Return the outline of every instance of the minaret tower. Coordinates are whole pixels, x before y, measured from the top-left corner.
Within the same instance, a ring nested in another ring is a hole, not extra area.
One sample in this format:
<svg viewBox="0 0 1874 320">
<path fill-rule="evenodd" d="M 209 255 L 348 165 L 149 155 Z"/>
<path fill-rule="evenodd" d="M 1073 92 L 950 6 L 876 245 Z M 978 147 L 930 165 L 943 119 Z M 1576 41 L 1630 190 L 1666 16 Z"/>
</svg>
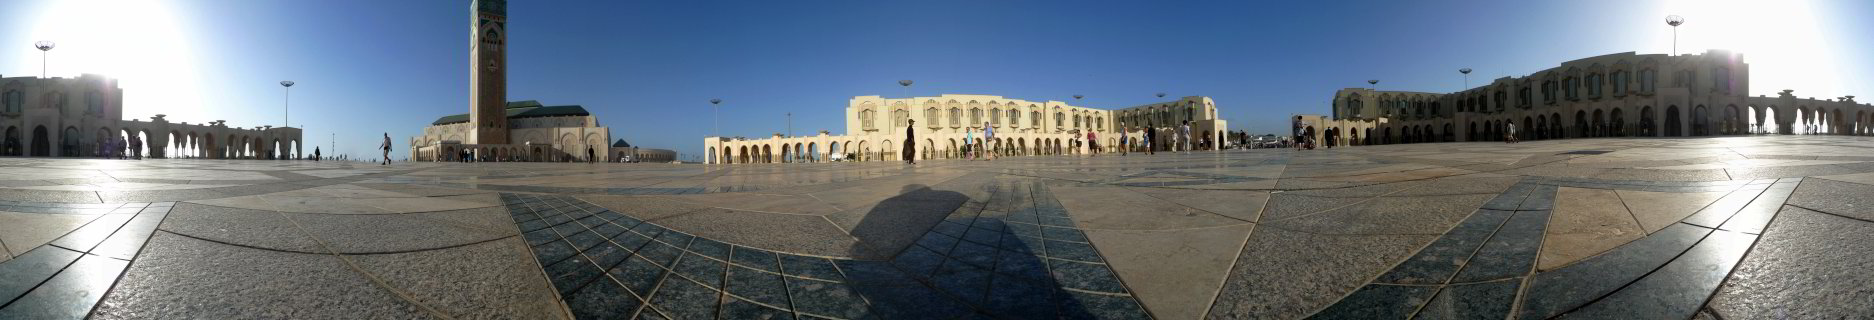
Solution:
<svg viewBox="0 0 1874 320">
<path fill-rule="evenodd" d="M 474 128 L 465 144 L 508 144 L 508 126 L 506 116 L 506 33 L 505 29 L 506 0 L 471 0 L 472 7 L 471 52 L 471 102 L 470 123 Z"/>
</svg>

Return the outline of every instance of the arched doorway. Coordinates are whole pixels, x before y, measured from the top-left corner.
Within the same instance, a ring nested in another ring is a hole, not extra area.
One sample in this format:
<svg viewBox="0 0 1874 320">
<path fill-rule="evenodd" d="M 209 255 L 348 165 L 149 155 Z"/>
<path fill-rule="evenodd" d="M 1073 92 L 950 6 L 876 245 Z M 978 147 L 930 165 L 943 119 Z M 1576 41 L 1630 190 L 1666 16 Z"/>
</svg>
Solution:
<svg viewBox="0 0 1874 320">
<path fill-rule="evenodd" d="M 79 131 L 76 127 L 68 127 L 61 133 L 61 147 L 60 154 L 64 157 L 76 157 L 81 156 L 81 149 L 82 142 Z"/>
<path fill-rule="evenodd" d="M 22 148 L 20 128 L 13 126 L 8 126 L 5 131 L 5 137 L 3 141 L 0 141 L 0 155 L 13 156 L 18 156 Z"/>
<path fill-rule="evenodd" d="M 30 148 L 31 156 L 42 157 L 51 156 L 50 147 L 50 139 L 48 130 L 43 126 L 37 126 L 32 133 L 32 144 Z"/>
<path fill-rule="evenodd" d="M 1692 119 L 1692 130 L 1691 135 L 1698 136 L 1707 136 L 1712 134 L 1712 127 L 1709 115 L 1707 109 L 1704 105 L 1698 105 L 1694 107 L 1691 115 Z"/>
<path fill-rule="evenodd" d="M 1683 134 L 1681 126 L 1682 123 L 1679 114 L 1679 110 L 1676 105 L 1668 107 L 1665 111 L 1665 126 L 1664 130 L 1665 136 L 1682 136 Z"/>
</svg>

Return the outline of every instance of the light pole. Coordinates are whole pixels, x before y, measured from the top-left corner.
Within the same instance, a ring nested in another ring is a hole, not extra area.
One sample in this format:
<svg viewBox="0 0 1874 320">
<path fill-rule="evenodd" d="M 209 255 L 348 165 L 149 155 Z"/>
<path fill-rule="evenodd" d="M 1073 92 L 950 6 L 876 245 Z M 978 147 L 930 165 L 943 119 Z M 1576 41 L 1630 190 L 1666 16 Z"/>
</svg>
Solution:
<svg viewBox="0 0 1874 320">
<path fill-rule="evenodd" d="M 1666 17 L 1666 22 L 1668 25 L 1673 27 L 1673 56 L 1677 56 L 1676 49 L 1676 44 L 1677 34 L 1676 30 L 1678 26 L 1682 25 L 1685 21 L 1683 17 L 1676 15 L 1670 15 Z"/>
<path fill-rule="evenodd" d="M 786 112 L 787 124 L 787 137 L 791 138 L 792 136 L 791 123 L 791 112 L 787 113 Z"/>
<path fill-rule="evenodd" d="M 48 52 L 56 46 L 55 42 L 47 40 L 36 42 L 34 46 L 42 52 L 42 78 L 47 78 L 47 60 Z"/>
<path fill-rule="evenodd" d="M 721 137 L 719 129 L 720 129 L 719 120 L 719 105 L 722 99 L 712 99 L 708 101 L 712 104 L 714 122 L 714 126 L 715 135 L 719 138 Z"/>
<path fill-rule="evenodd" d="M 1469 68 L 1462 68 L 1458 70 L 1463 75 L 1464 79 L 1464 85 L 1460 91 L 1467 90 L 1469 89 L 1468 82 L 1468 76 L 1473 70 Z"/>
<path fill-rule="evenodd" d="M 281 81 L 280 83 L 285 89 L 284 107 L 283 116 L 284 118 L 282 127 L 290 127 L 290 87 L 296 84 L 294 81 Z"/>
<path fill-rule="evenodd" d="M 1376 88 L 1376 84 L 1380 81 L 1378 80 L 1368 80 L 1367 82 L 1370 86 L 1370 90 L 1377 91 Z"/>
</svg>

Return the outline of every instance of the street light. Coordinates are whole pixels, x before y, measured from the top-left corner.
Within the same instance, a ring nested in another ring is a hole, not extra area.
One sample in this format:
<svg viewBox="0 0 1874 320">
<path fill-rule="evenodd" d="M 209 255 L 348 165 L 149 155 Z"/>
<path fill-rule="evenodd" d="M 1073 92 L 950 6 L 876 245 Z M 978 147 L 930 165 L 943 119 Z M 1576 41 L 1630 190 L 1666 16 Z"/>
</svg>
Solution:
<svg viewBox="0 0 1874 320">
<path fill-rule="evenodd" d="M 56 46 L 55 42 L 47 40 L 35 42 L 35 48 L 42 51 L 42 78 L 47 78 L 47 58 L 48 52 Z"/>
<path fill-rule="evenodd" d="M 1166 94 L 1161 92 L 1160 93 L 1156 93 L 1156 97 L 1161 98 L 1163 98 Z"/>
<path fill-rule="evenodd" d="M 915 104 L 914 97 L 912 97 L 909 88 L 914 82 L 913 80 L 901 80 L 897 82 L 905 89 L 907 114 L 909 109 L 914 108 L 913 104 Z M 895 123 L 889 126 L 888 126 L 888 134 L 895 134 Z M 907 126 L 907 130 L 914 130 L 908 126 Z M 909 117 L 908 113 L 906 117 Z"/>
<path fill-rule="evenodd" d="M 1376 91 L 1376 84 L 1380 81 L 1378 80 L 1369 80 L 1366 82 L 1370 84 L 1370 90 Z"/>
<path fill-rule="evenodd" d="M 292 81 L 281 81 L 280 83 L 285 89 L 285 101 L 283 114 L 284 118 L 282 127 L 290 127 L 290 87 L 296 84 Z"/>
<path fill-rule="evenodd" d="M 719 104 L 721 101 L 721 99 L 711 99 L 709 102 L 711 103 L 714 110 L 713 117 L 714 115 L 715 126 L 714 130 L 716 135 L 719 139 L 721 137 L 719 129 L 720 129 L 719 120 Z"/>
<path fill-rule="evenodd" d="M 1677 56 L 1676 49 L 1676 44 L 1677 34 L 1676 30 L 1678 26 L 1682 25 L 1685 21 L 1683 17 L 1676 15 L 1670 15 L 1666 17 L 1666 22 L 1668 25 L 1673 27 L 1673 56 Z"/>
<path fill-rule="evenodd" d="M 1468 76 L 1473 70 L 1469 68 L 1462 68 L 1458 70 L 1464 77 L 1464 85 L 1460 91 L 1467 90 L 1469 89 L 1468 82 Z"/>
</svg>

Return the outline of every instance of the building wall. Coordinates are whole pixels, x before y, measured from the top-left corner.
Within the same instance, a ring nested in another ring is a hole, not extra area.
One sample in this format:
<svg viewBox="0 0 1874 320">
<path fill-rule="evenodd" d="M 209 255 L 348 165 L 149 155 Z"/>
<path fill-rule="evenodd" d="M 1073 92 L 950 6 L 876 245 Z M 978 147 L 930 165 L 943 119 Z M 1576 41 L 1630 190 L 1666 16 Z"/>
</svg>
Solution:
<svg viewBox="0 0 1874 320">
<path fill-rule="evenodd" d="M 183 157 L 263 159 L 278 158 L 283 149 L 288 157 L 298 153 L 302 131 L 297 128 L 229 128 L 222 120 L 206 124 L 170 123 L 161 114 L 146 122 L 139 119 L 123 120 L 123 91 L 112 78 L 86 73 L 76 78 L 49 78 L 27 77 L 0 78 L 0 155 L 19 156 L 63 156 L 94 157 L 108 153 L 100 147 L 108 141 L 136 135 L 143 137 L 146 150 L 143 155 L 153 157 Z M 35 154 L 34 143 L 44 136 L 43 153 Z M 73 145 L 66 144 L 68 137 L 76 141 Z M 43 135 L 38 129 L 44 127 Z"/>
<path fill-rule="evenodd" d="M 617 161 L 616 154 L 608 152 L 611 139 L 609 128 L 598 126 L 597 116 L 564 116 L 512 119 L 507 122 L 515 127 L 508 128 L 507 144 L 480 144 L 468 143 L 467 138 L 474 127 L 468 123 L 461 123 L 427 126 L 421 135 L 411 138 L 408 149 L 411 159 L 419 161 L 448 161 L 457 151 L 466 150 L 478 152 L 507 161 L 587 161 L 589 147 L 598 161 Z"/>
<path fill-rule="evenodd" d="M 837 155 L 851 154 L 858 160 L 902 160 L 906 130 L 913 130 L 918 159 L 961 158 L 964 146 L 976 144 L 1003 156 L 1105 153 L 1117 153 L 1122 129 L 1131 139 L 1141 139 L 1145 130 L 1159 130 L 1157 150 L 1171 150 L 1178 125 L 1190 119 L 1193 148 L 1214 148 L 1228 130 L 1226 121 L 1218 119 L 1214 102 L 1206 97 L 1185 97 L 1177 100 L 1114 110 L 1105 110 L 1074 106 L 1058 101 L 1037 102 L 987 95 L 944 94 L 936 97 L 886 99 L 879 96 L 858 96 L 849 100 L 845 113 L 847 134 L 838 136 L 825 131 L 816 136 L 788 137 L 776 135 L 760 139 L 712 137 L 705 138 L 705 163 L 736 163 L 803 162 L 826 161 Z M 995 129 L 996 139 L 983 138 L 984 123 Z M 1100 150 L 1086 143 L 1088 132 L 1095 134 Z M 1139 151 L 1141 144 L 1129 144 Z"/>
<path fill-rule="evenodd" d="M 1335 92 L 1331 113 L 1332 119 L 1350 121 L 1324 128 L 1344 134 L 1320 137 L 1344 144 L 1370 144 L 1453 141 L 1503 141 L 1509 123 L 1515 123 L 1517 137 L 1521 140 L 1614 136 L 1700 136 L 1746 134 L 1758 130 L 1755 124 L 1767 121 L 1789 129 L 1800 118 L 1809 123 L 1821 118 L 1825 132 L 1865 134 L 1869 106 L 1855 103 L 1851 96 L 1832 99 L 1798 98 L 1787 92 L 1776 97 L 1750 97 L 1749 66 L 1740 54 L 1713 49 L 1704 53 L 1675 56 L 1626 52 L 1574 60 L 1521 77 L 1502 77 L 1456 93 L 1378 91 L 1367 88 L 1348 88 Z M 1767 111 L 1776 111 L 1775 119 L 1751 119 L 1753 114 L 1760 118 Z M 1383 120 L 1365 128 L 1353 124 L 1368 120 Z"/>
</svg>

